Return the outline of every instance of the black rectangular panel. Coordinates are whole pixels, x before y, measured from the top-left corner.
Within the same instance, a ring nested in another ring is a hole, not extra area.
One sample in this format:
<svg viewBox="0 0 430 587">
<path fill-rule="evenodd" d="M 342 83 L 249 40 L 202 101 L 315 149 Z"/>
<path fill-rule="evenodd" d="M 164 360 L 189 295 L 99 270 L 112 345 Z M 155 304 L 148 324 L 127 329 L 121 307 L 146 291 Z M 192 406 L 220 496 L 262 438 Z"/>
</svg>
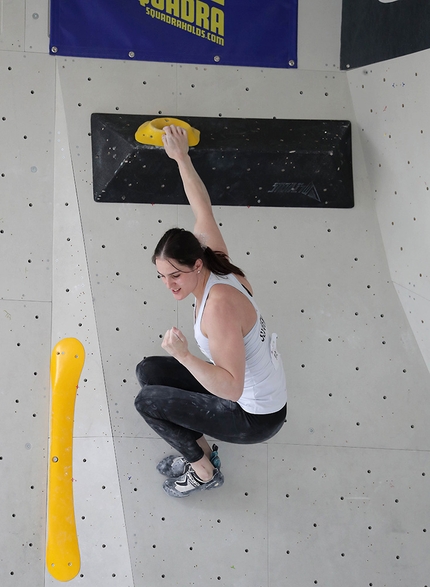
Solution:
<svg viewBox="0 0 430 587">
<path fill-rule="evenodd" d="M 351 143 L 351 125 L 349 121 L 257 119 L 180 117 L 201 132 L 200 143 L 189 150 L 195 167 L 207 187 L 214 205 L 270 207 L 307 207 L 350 208 L 354 206 Z M 176 163 L 168 158 L 163 148 L 140 144 L 133 138 L 140 124 L 153 119 L 154 115 L 122 115 L 93 113 L 91 119 L 94 200 L 98 202 L 148 203 L 155 204 L 187 204 Z"/>
</svg>

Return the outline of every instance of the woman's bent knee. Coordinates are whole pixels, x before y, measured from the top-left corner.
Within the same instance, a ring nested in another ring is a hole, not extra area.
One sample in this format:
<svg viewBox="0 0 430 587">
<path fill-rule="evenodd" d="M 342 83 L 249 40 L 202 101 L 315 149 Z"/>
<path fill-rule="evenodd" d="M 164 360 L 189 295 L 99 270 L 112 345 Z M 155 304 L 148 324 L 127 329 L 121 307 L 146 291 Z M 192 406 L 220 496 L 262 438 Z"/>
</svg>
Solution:
<svg viewBox="0 0 430 587">
<path fill-rule="evenodd" d="M 146 414 L 147 415 L 152 415 L 157 409 L 156 401 L 157 397 L 157 394 L 154 395 L 154 390 L 152 386 L 144 386 L 141 390 L 136 397 L 134 403 L 136 409 L 144 418 Z"/>
<path fill-rule="evenodd" d="M 136 376 L 139 383 L 143 386 L 150 384 L 157 383 L 158 376 L 162 373 L 163 369 L 163 360 L 166 357 L 154 356 L 144 358 L 137 366 L 136 369 Z"/>
<path fill-rule="evenodd" d="M 144 413 L 144 404 L 146 403 L 144 397 L 143 390 L 141 390 L 135 399 L 134 404 L 137 411 L 142 414 Z"/>
</svg>

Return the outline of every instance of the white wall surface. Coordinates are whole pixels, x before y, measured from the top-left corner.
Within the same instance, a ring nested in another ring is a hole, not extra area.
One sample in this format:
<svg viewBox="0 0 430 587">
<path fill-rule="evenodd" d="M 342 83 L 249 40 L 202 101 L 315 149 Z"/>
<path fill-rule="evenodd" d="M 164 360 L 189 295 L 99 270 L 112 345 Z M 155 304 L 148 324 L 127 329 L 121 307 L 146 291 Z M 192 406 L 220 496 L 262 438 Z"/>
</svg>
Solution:
<svg viewBox="0 0 430 587">
<path fill-rule="evenodd" d="M 430 244 L 429 222 L 430 214 L 430 122 L 429 118 L 430 84 L 428 72 L 430 57 L 430 51 L 424 51 L 397 59 L 377 64 L 348 73 L 354 108 L 360 129 L 371 191 L 375 204 L 392 279 L 426 363 L 430 368 L 430 274 L 429 270 Z"/>
<path fill-rule="evenodd" d="M 46 1 L 3 2 L 0 48 L 0 312 L 1 329 L 0 412 L 0 583 L 2 587 L 55 585 L 44 569 L 47 461 L 49 426 L 49 362 L 52 345 L 62 336 L 75 336 L 83 342 L 87 356 L 76 404 L 74 477 L 75 505 L 82 560 L 80 573 L 73 583 L 91 587 L 118 585 L 122 587 L 205 585 L 260 587 L 328 585 L 332 587 L 428 585 L 430 443 L 427 430 L 430 375 L 415 338 L 426 353 L 416 325 L 428 310 L 428 276 L 421 251 L 425 244 L 427 103 L 421 92 L 429 89 L 423 73 L 430 57 L 424 53 L 347 74 L 338 71 L 341 0 L 300 1 L 299 70 L 289 71 L 76 59 L 48 56 Z M 219 208 L 215 210 L 235 262 L 246 270 L 269 326 L 278 332 L 290 390 L 288 423 L 272 441 L 254 446 L 219 445 L 226 483 L 220 491 L 175 501 L 164 494 L 155 464 L 169 449 L 145 425 L 132 406 L 138 389 L 133 368 L 143 355 L 160 352 L 160 336 L 175 323 L 191 338 L 191 300 L 176 305 L 157 278 L 149 257 L 160 235 L 172 225 L 192 226 L 190 211 L 185 207 L 94 203 L 92 196 L 90 117 L 92 112 L 163 114 L 205 116 L 351 119 L 352 123 L 356 206 L 350 210 Z"/>
</svg>

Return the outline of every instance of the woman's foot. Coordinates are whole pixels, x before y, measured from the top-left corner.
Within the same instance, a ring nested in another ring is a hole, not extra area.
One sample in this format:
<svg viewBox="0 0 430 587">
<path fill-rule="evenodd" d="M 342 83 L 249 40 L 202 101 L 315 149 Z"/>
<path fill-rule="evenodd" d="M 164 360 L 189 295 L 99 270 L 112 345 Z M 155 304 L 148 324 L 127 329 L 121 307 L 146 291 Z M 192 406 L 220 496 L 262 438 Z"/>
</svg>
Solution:
<svg viewBox="0 0 430 587">
<path fill-rule="evenodd" d="M 169 455 L 160 461 L 156 467 L 159 472 L 165 476 L 170 478 L 174 477 L 178 477 L 184 474 L 186 469 L 188 462 L 184 457 L 180 456 Z M 214 468 L 220 469 L 221 463 L 218 453 L 218 448 L 214 443 L 210 456 L 210 461 Z"/>
<path fill-rule="evenodd" d="M 168 477 L 178 477 L 184 474 L 188 461 L 184 457 L 180 456 L 169 455 L 160 461 L 156 467 L 159 472 L 164 475 Z"/>
<path fill-rule="evenodd" d="M 224 482 L 224 477 L 219 469 L 213 469 L 213 477 L 207 481 L 201 479 L 194 470 L 192 466 L 188 462 L 184 474 L 179 477 L 167 479 L 163 484 L 163 488 L 170 496 L 180 498 L 188 496 L 191 493 L 196 491 L 207 490 L 222 486 Z"/>
</svg>

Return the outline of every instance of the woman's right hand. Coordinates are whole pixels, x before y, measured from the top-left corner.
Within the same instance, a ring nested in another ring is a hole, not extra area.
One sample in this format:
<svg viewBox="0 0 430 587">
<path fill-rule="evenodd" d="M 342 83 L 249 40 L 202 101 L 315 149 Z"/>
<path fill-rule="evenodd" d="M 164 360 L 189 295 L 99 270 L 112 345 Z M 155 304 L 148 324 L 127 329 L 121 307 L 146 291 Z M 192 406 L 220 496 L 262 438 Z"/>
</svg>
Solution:
<svg viewBox="0 0 430 587">
<path fill-rule="evenodd" d="M 173 357 L 180 361 L 180 359 L 185 357 L 188 353 L 188 343 L 186 338 L 180 330 L 175 327 L 168 330 L 165 335 L 161 347 Z"/>
<path fill-rule="evenodd" d="M 172 159 L 178 161 L 186 155 L 189 151 L 188 136 L 186 129 L 174 125 L 170 125 L 163 128 L 164 133 L 162 137 L 163 144 L 167 155 Z"/>
</svg>

